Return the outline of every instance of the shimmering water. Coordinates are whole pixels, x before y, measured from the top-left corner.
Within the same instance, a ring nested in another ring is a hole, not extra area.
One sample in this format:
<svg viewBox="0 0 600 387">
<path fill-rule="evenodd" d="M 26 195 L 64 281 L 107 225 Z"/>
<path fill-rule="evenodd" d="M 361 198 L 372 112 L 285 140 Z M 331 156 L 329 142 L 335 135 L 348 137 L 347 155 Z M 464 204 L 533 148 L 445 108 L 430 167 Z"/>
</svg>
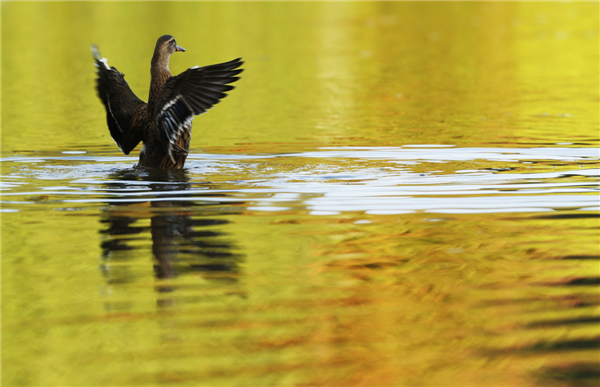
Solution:
<svg viewBox="0 0 600 387">
<path fill-rule="evenodd" d="M 157 3 L 2 3 L 2 8 L 2 367 L 3 386 L 170 385 L 517 386 L 595 386 L 600 378 L 600 198 L 600 141 L 598 109 L 598 3 Z M 95 92 L 89 43 L 96 43 L 112 65 L 124 72 L 135 93 L 146 99 L 150 53 L 158 35 L 170 32 L 188 52 L 172 58 L 172 71 L 244 56 L 246 71 L 236 90 L 210 113 L 195 119 L 192 152 L 184 171 L 140 171 L 132 169 L 138 156 L 122 156 L 110 138 Z"/>
</svg>

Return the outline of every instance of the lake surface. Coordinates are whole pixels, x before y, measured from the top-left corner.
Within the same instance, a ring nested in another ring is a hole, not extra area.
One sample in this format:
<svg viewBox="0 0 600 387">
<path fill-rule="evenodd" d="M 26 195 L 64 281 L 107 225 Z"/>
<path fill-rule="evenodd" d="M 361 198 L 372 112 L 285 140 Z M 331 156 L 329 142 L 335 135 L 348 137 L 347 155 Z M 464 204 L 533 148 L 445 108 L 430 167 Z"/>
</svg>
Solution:
<svg viewBox="0 0 600 387">
<path fill-rule="evenodd" d="M 65 2 L 33 3 L 2 2 L 2 149 L 1 166 L 2 386 L 284 386 L 303 385 L 380 386 L 596 386 L 600 378 L 600 176 L 598 3 L 234 2 Z M 94 71 L 89 45 L 97 44 L 110 65 L 119 68 L 140 98 L 147 100 L 150 58 L 157 37 L 168 32 L 188 51 L 172 55 L 171 72 L 243 57 L 245 73 L 229 96 L 207 114 L 195 118 L 191 152 L 184 171 L 135 171 L 140 146 L 128 156 L 122 155 L 108 134 L 103 107 L 94 92 Z"/>
</svg>

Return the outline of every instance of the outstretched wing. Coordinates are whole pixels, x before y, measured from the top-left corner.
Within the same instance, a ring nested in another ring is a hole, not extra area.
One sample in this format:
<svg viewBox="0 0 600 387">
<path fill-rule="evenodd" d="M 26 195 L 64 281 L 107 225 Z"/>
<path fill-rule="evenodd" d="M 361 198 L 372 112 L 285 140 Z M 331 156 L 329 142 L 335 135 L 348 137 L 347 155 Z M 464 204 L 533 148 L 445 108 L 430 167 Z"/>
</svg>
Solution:
<svg viewBox="0 0 600 387">
<path fill-rule="evenodd" d="M 109 67 L 106 58 L 101 59 L 96 46 L 92 46 L 92 51 L 97 69 L 96 90 L 106 109 L 108 126 L 112 137 L 123 153 L 127 155 L 136 147 L 143 137 L 143 129 L 148 120 L 147 113 L 147 104 L 135 95 L 124 78 L 124 74 L 120 73 L 115 67 Z"/>
<path fill-rule="evenodd" d="M 191 68 L 177 76 L 169 78 L 163 87 L 156 104 L 153 119 L 160 132 L 160 138 L 174 163 L 173 151 L 178 152 L 182 137 L 186 138 L 188 143 L 191 136 L 191 122 L 194 116 L 205 112 L 227 95 L 225 92 L 232 90 L 234 87 L 228 84 L 239 80 L 236 75 L 244 71 L 237 68 L 244 63 L 239 58 L 229 62 L 202 67 Z"/>
</svg>

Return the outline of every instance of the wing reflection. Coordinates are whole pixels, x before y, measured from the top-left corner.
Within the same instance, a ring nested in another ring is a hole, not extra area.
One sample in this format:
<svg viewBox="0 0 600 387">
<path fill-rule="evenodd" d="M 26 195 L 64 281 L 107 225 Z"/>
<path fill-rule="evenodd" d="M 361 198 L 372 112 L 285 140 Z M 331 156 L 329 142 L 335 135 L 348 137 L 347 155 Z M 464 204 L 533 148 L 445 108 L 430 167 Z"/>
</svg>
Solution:
<svg viewBox="0 0 600 387">
<path fill-rule="evenodd" d="M 222 197 L 227 194 L 210 192 L 215 188 L 209 184 L 190 183 L 186 170 L 144 171 L 127 170 L 115 173 L 106 185 L 107 199 L 101 220 L 104 226 L 101 231 L 104 237 L 101 243 L 104 275 L 109 284 L 134 282 L 143 275 L 132 262 L 138 259 L 146 260 L 150 249 L 154 258 L 154 271 L 156 279 L 167 279 L 183 275 L 198 275 L 206 279 L 228 283 L 237 281 L 242 257 L 232 251 L 232 244 L 223 231 L 223 226 L 230 222 L 221 216 L 235 213 L 238 202 L 229 202 L 227 207 L 220 206 L 218 201 L 201 199 L 217 196 Z M 176 289 L 167 282 L 155 286 L 159 292 L 169 292 Z M 107 196 L 113 192 L 117 195 Z"/>
</svg>

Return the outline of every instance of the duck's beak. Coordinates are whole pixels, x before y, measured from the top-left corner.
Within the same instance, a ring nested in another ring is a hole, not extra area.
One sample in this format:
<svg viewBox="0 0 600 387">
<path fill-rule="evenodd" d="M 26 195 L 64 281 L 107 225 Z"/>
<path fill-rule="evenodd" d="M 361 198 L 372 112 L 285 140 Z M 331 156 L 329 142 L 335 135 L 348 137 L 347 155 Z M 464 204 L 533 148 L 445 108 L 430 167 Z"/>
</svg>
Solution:
<svg viewBox="0 0 600 387">
<path fill-rule="evenodd" d="M 176 51 L 180 51 L 184 52 L 187 51 L 183 48 L 177 45 L 176 47 Z"/>
</svg>

